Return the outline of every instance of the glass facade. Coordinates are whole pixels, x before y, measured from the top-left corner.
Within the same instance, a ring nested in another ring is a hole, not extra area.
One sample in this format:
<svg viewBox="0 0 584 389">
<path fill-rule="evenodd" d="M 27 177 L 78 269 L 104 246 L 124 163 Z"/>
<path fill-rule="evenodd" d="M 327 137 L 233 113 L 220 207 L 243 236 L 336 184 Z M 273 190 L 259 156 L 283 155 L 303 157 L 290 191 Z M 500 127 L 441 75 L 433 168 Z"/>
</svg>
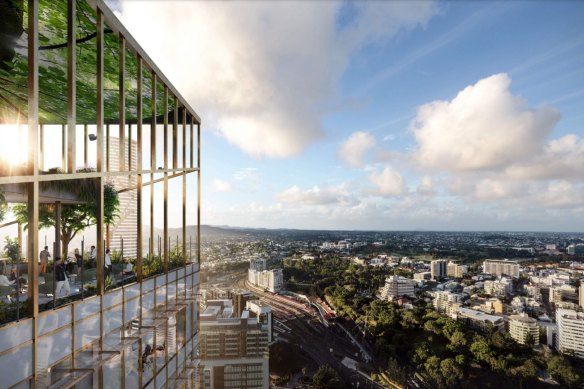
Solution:
<svg viewBox="0 0 584 389">
<path fill-rule="evenodd" d="M 0 46 L 0 234 L 7 237 L 0 255 L 0 388 L 51 387 L 102 388 L 125 387 L 191 387 L 195 379 L 199 321 L 198 304 L 200 249 L 200 118 L 151 60 L 102 0 L 1 0 Z"/>
</svg>

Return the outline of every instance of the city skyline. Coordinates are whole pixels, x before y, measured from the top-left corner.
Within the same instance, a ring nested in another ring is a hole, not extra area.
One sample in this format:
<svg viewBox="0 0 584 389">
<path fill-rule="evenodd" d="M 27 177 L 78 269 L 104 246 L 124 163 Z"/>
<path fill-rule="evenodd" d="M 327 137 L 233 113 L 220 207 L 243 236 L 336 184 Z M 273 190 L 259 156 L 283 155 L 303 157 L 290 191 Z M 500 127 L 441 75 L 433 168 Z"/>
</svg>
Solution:
<svg viewBox="0 0 584 389">
<path fill-rule="evenodd" d="M 376 230 L 494 230 L 579 231 L 584 225 L 578 216 L 584 212 L 584 148 L 581 107 L 584 102 L 584 57 L 579 53 L 584 41 L 584 30 L 578 22 L 584 15 L 582 3 L 521 2 L 501 3 L 366 2 L 357 4 L 336 2 L 272 4 L 267 2 L 235 3 L 180 2 L 169 8 L 165 2 L 109 2 L 139 42 L 144 45 L 171 80 L 182 79 L 179 90 L 200 109 L 207 122 L 203 123 L 203 209 L 203 224 L 274 228 Z M 205 56 L 186 54 L 184 44 L 194 53 L 205 52 Z M 160 29 L 149 29 L 155 17 Z"/>
</svg>

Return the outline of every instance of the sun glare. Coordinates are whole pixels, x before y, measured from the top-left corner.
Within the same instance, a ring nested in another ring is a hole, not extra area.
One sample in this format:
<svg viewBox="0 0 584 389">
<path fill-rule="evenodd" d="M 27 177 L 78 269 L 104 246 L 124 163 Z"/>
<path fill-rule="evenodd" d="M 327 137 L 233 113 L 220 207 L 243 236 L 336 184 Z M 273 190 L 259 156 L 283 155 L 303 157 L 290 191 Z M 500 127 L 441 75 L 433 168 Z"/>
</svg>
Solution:
<svg viewBox="0 0 584 389">
<path fill-rule="evenodd" d="M 4 164 L 8 163 L 10 167 L 16 167 L 25 163 L 27 159 L 27 139 L 26 126 L 16 125 L 10 125 L 2 124 L 0 127 L 0 163 Z"/>
</svg>

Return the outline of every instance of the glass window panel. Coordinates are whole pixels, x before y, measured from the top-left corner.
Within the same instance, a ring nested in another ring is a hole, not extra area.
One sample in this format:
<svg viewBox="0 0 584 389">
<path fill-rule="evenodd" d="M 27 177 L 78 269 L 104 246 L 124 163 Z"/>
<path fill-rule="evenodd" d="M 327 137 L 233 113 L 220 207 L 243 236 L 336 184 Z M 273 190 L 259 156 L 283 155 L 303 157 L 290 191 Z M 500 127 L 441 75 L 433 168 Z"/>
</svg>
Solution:
<svg viewBox="0 0 584 389">
<path fill-rule="evenodd" d="M 182 206 L 183 202 L 182 197 L 182 176 L 171 178 L 168 179 L 168 213 L 169 235 L 170 246 L 169 253 L 169 269 L 173 269 L 184 266 L 184 263 L 182 245 L 182 230 Z"/>
</svg>

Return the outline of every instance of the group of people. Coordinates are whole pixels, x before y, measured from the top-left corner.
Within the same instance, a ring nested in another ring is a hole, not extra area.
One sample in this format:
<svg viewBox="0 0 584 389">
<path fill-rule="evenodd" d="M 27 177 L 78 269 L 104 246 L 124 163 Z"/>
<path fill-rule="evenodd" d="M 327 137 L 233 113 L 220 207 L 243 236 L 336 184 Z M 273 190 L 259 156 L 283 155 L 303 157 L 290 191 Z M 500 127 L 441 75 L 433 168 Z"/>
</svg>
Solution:
<svg viewBox="0 0 584 389">
<path fill-rule="evenodd" d="M 39 274 L 44 276 L 46 274 L 48 262 L 51 256 L 47 246 L 45 246 L 43 250 L 40 252 L 39 257 L 40 263 Z M 81 270 L 83 266 L 83 256 L 77 247 L 74 251 L 74 255 L 75 259 L 77 276 L 80 275 Z M 97 255 L 95 246 L 91 246 L 91 248 L 88 253 L 89 263 L 89 267 L 92 268 L 96 266 L 96 255 Z M 56 257 L 54 262 L 58 263 L 61 257 Z M 109 249 L 107 252 L 109 253 Z"/>
<path fill-rule="evenodd" d="M 5 276 L 5 266 L 0 266 L 0 286 L 12 286 L 16 287 L 19 285 L 26 284 L 26 280 L 23 278 L 19 278 L 17 274 L 17 265 L 13 265 L 9 276 Z"/>
<path fill-rule="evenodd" d="M 66 268 L 65 258 L 58 256 L 54 258 L 56 264 L 54 268 L 56 284 L 55 293 L 56 297 L 60 295 L 61 289 L 65 289 L 65 296 L 67 296 L 71 293 L 71 289 L 69 281 L 69 275 Z M 40 267 L 39 274 L 46 275 L 48 261 L 51 256 L 48 250 L 48 245 L 39 253 Z M 110 249 L 106 249 L 104 257 L 105 277 L 113 276 L 113 267 L 110 253 Z M 74 251 L 77 275 L 79 276 L 82 268 L 83 268 L 83 256 L 77 248 Z M 121 277 L 133 275 L 133 266 L 129 259 L 126 259 L 124 268 L 120 274 Z M 92 245 L 88 255 L 90 268 L 96 267 L 96 247 Z M 3 279 L 2 281 L 3 271 L 0 275 L 0 285 L 2 285 Z"/>
</svg>

